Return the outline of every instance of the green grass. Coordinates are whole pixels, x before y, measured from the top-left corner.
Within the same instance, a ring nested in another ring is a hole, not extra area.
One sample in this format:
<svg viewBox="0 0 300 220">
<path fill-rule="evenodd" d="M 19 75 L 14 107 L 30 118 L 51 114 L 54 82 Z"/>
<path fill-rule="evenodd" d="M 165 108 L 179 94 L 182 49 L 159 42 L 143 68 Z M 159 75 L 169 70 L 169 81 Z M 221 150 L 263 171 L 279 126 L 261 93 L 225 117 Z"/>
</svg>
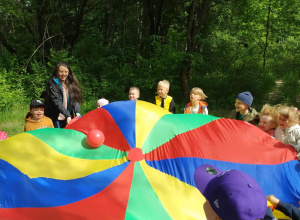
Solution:
<svg viewBox="0 0 300 220">
<path fill-rule="evenodd" d="M 9 137 L 10 137 L 16 134 L 22 133 L 24 130 L 25 120 L 24 118 L 28 111 L 28 106 L 24 107 L 20 107 L 16 108 L 8 109 L 5 110 L 0 112 L 0 130 L 6 132 L 8 136 Z"/>
<path fill-rule="evenodd" d="M 24 119 L 29 110 L 29 108 L 28 104 L 23 104 L 21 105 L 17 105 L 16 107 L 12 108 L 7 108 L 1 111 L 0 112 L 0 131 L 3 131 L 7 133 L 8 137 L 24 132 L 25 119 Z M 96 106 L 97 100 L 92 100 L 84 103 L 81 107 L 81 111 L 82 115 L 83 115 L 92 110 L 96 108 Z"/>
<path fill-rule="evenodd" d="M 6 132 L 9 137 L 24 132 L 25 119 L 24 118 L 28 111 L 29 111 L 27 103 L 26 105 L 20 105 L 14 108 L 4 110 L 0 112 L 0 131 L 2 131 Z M 81 114 L 83 115 L 92 110 L 96 108 L 97 99 L 93 99 L 84 103 L 81 107 Z M 219 117 L 227 117 L 229 112 L 228 110 L 210 110 L 209 108 L 209 114 L 212 115 Z M 178 110 L 177 113 L 183 113 L 183 106 L 182 108 L 182 112 L 180 112 L 180 107 L 182 106 L 176 106 Z"/>
</svg>

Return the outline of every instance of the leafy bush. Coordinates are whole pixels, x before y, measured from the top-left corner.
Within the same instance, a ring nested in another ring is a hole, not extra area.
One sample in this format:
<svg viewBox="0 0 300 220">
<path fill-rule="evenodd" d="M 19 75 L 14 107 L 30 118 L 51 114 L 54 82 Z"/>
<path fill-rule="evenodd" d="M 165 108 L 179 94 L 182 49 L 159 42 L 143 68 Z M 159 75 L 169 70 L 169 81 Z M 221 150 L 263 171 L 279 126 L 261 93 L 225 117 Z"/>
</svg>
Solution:
<svg viewBox="0 0 300 220">
<path fill-rule="evenodd" d="M 190 78 L 190 87 L 201 87 L 208 97 L 207 101 L 209 105 L 209 109 L 220 110 L 224 109 L 227 110 L 234 108 L 234 102 L 237 94 L 246 91 L 250 91 L 254 98 L 254 105 L 269 101 L 268 100 L 269 94 L 273 89 L 275 85 L 275 79 L 273 75 L 270 71 L 264 69 L 262 63 L 262 59 L 259 46 L 254 43 L 247 46 L 248 47 L 241 46 L 237 38 L 225 33 L 216 33 L 218 37 L 213 38 L 210 40 L 203 41 L 205 50 L 203 57 L 204 62 L 200 63 L 200 65 L 194 65 Z"/>
<path fill-rule="evenodd" d="M 283 84 L 277 88 L 277 96 L 273 98 L 276 103 L 283 103 L 294 106 L 299 104 L 300 92 L 300 62 L 299 64 L 300 57 L 300 50 L 299 46 L 300 42 L 300 37 L 290 37 L 285 40 L 279 42 L 271 47 L 272 51 L 270 52 L 274 55 L 270 61 L 270 68 L 274 73 L 274 74 L 278 80 L 282 80 Z"/>
<path fill-rule="evenodd" d="M 26 102 L 26 98 L 24 96 L 23 82 L 23 78 L 22 75 L 20 75 L 13 71 L 6 71 L 5 69 L 1 69 L 3 70 L 0 70 L 0 110 L 7 110 L 21 106 Z"/>
</svg>

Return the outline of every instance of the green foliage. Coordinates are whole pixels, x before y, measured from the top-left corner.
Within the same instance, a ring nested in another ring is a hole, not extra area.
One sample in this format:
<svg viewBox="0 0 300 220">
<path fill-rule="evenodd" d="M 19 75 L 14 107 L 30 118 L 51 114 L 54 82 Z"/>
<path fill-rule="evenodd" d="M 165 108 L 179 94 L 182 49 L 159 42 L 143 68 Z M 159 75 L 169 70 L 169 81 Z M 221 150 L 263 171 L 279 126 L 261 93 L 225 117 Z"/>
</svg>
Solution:
<svg viewBox="0 0 300 220">
<path fill-rule="evenodd" d="M 47 64 L 47 66 L 51 74 L 49 74 L 49 78 L 51 76 L 53 72 L 56 67 L 56 64 L 60 62 L 65 62 L 69 63 L 72 69 L 72 71 L 76 72 L 76 67 L 74 66 L 77 62 L 75 58 L 74 57 L 69 55 L 69 51 L 67 47 L 66 49 L 61 50 L 57 50 L 51 49 L 50 51 L 50 55 L 48 59 L 49 60 Z"/>
<path fill-rule="evenodd" d="M 299 101 L 300 95 L 300 81 L 299 72 L 290 72 L 290 73 L 285 75 L 283 78 L 283 84 L 280 90 L 280 92 L 278 98 L 282 103 L 284 103 L 295 106 L 298 101 Z"/>
<path fill-rule="evenodd" d="M 299 87 L 300 79 L 300 66 L 299 62 L 300 58 L 300 50 L 299 46 L 300 42 L 300 36 L 296 37 L 290 37 L 285 40 L 278 43 L 272 46 L 272 51 L 271 51 L 274 55 L 270 61 L 270 68 L 278 80 L 279 79 L 283 81 L 283 83 L 279 89 L 278 87 L 278 96 L 274 99 L 278 103 L 285 103 L 291 105 L 296 105 L 299 103 L 300 91 L 300 85 Z"/>
<path fill-rule="evenodd" d="M 245 47 L 239 43 L 239 41 L 236 37 L 229 34 L 224 34 L 224 32 L 216 32 L 216 37 L 214 37 L 210 40 L 203 41 L 203 47 L 207 48 L 202 59 L 206 61 L 195 67 L 191 74 L 190 81 L 191 87 L 201 87 L 209 99 L 205 100 L 209 103 L 210 109 L 228 109 L 232 108 L 237 94 L 244 91 L 250 91 L 254 98 L 254 103 L 261 103 L 267 101 L 269 92 L 275 87 L 275 79 L 271 72 L 266 72 L 262 65 L 262 58 L 259 52 L 259 47 L 254 43 Z"/>
<path fill-rule="evenodd" d="M 7 110 L 13 108 L 15 108 L 25 103 L 25 101 L 23 83 L 23 79 L 22 75 L 20 75 L 13 71 L 6 71 L 5 69 L 1 69 L 0 72 L 0 110 Z"/>
<path fill-rule="evenodd" d="M 297 0 L 260 1 L 256 0 L 212 2 L 203 26 L 195 38 L 196 45 L 194 51 L 187 53 L 188 18 L 191 1 L 170 0 L 167 5 L 165 1 L 155 1 L 148 5 L 145 1 L 124 1 L 120 2 L 112 1 L 101 2 L 90 0 L 85 7 L 80 0 L 68 1 L 19 1 L 7 0 L 0 3 L 0 23 L 2 24 L 0 46 L 0 110 L 14 108 L 14 103 L 23 103 L 27 105 L 30 99 L 38 98 L 45 89 L 47 81 L 51 75 L 58 61 L 68 61 L 82 87 L 84 102 L 82 106 L 83 111 L 94 109 L 97 98 L 104 97 L 111 101 L 128 100 L 128 89 L 133 85 L 141 88 L 141 99 L 152 102 L 158 81 L 165 79 L 169 80 L 171 84 L 169 95 L 173 96 L 179 110 L 186 104 L 182 93 L 180 75 L 186 61 L 190 63 L 188 81 L 190 87 L 201 87 L 207 95 L 210 112 L 232 109 L 235 96 L 240 92 L 250 90 L 254 97 L 254 105 L 269 102 L 275 104 L 284 102 L 293 105 L 299 104 L 299 64 L 300 4 Z M 279 80 L 283 80 L 283 86 L 279 88 L 274 83 Z M 154 16 L 152 23 L 154 27 L 150 27 L 150 16 Z M 161 13 L 157 7 L 164 2 Z M 276 99 L 269 94 L 276 91 Z M 194 28 L 191 32 L 196 33 Z M 12 48 L 15 52 L 8 50 Z"/>
<path fill-rule="evenodd" d="M 122 68 L 120 71 L 119 69 L 122 65 L 121 60 L 124 59 L 121 51 L 117 49 L 113 50 L 108 47 L 95 43 L 94 39 L 88 37 L 82 42 L 77 44 L 74 54 L 80 61 L 80 69 L 82 69 L 82 72 L 78 78 L 81 79 L 81 84 L 83 85 L 84 97 L 94 96 L 99 97 L 105 97 L 110 100 L 120 100 L 122 97 L 122 93 L 124 93 L 123 86 L 124 81 L 122 73 Z M 123 68 L 127 69 L 126 64 Z"/>
<path fill-rule="evenodd" d="M 5 131 L 7 133 L 8 137 L 18 134 L 24 131 L 25 120 L 24 118 L 28 111 L 28 109 L 29 105 L 25 104 L 22 105 L 24 106 L 18 105 L 14 108 L 10 107 L 5 109 L 1 111 L 0 118 L 0 129 L 1 131 Z"/>
<path fill-rule="evenodd" d="M 30 66 L 31 72 L 33 73 L 26 72 L 25 77 L 25 88 L 26 88 L 25 92 L 25 96 L 29 98 L 29 100 L 38 99 L 40 99 L 41 95 L 45 90 L 46 88 L 45 89 L 46 82 L 49 77 L 46 67 L 42 65 L 36 61 L 33 61 Z"/>
</svg>

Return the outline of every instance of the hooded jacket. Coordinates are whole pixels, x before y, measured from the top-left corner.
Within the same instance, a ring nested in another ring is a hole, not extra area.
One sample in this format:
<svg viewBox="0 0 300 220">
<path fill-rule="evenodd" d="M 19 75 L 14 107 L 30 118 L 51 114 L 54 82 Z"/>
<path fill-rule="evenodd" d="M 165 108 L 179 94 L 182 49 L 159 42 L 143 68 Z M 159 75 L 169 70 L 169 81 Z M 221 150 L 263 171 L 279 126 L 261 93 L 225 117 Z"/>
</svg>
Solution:
<svg viewBox="0 0 300 220">
<path fill-rule="evenodd" d="M 244 115 L 244 116 L 241 120 L 249 123 L 254 125 L 258 125 L 259 123 L 259 114 L 254 108 L 250 107 L 249 106 L 249 110 L 248 114 Z M 238 120 L 238 116 L 239 112 L 236 112 L 235 110 L 233 111 L 232 111 L 229 118 L 236 119 Z"/>
</svg>

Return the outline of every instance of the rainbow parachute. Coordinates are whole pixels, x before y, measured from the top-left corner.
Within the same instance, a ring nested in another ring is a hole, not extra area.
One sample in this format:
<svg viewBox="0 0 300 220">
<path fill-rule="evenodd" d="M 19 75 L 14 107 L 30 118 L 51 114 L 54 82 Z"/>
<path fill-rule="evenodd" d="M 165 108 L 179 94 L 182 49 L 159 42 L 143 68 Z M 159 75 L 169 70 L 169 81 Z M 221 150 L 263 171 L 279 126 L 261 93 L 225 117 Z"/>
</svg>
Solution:
<svg viewBox="0 0 300 220">
<path fill-rule="evenodd" d="M 141 219 L 207 219 L 204 210 L 205 199 L 196 187 L 193 176 L 197 167 L 203 164 L 213 164 L 223 170 L 235 169 L 244 171 L 256 179 L 261 186 L 266 195 L 273 194 L 287 202 L 297 206 L 300 198 L 300 162 L 296 160 L 296 152 L 292 146 L 286 146 L 263 132 L 255 126 L 239 121 L 204 115 L 195 115 L 171 114 L 158 106 L 142 101 L 123 101 L 112 103 L 88 113 L 65 129 L 56 129 L 50 128 L 21 133 L 0 142 L 0 219 Z M 86 142 L 86 134 L 93 129 L 101 130 L 105 136 L 104 144 L 98 148 L 90 148 Z"/>
</svg>

